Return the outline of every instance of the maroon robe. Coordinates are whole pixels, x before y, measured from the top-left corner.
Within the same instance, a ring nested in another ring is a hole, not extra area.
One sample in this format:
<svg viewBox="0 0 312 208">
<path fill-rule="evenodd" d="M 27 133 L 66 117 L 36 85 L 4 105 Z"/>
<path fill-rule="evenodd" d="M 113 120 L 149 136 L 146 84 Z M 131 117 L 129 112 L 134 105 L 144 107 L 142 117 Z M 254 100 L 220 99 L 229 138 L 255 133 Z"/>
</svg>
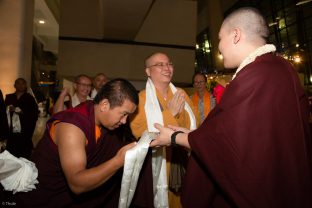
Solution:
<svg viewBox="0 0 312 208">
<path fill-rule="evenodd" d="M 97 143 L 95 139 L 95 130 L 94 105 L 92 101 L 87 101 L 74 108 L 60 112 L 54 115 L 47 123 L 47 128 L 43 137 L 38 144 L 32 157 L 38 169 L 38 176 L 39 184 L 36 185 L 36 189 L 30 192 L 24 193 L 18 193 L 16 206 L 21 207 L 45 207 L 49 207 L 53 208 L 58 207 L 85 207 L 89 208 L 96 207 L 118 207 L 119 198 L 122 175 L 122 168 L 103 184 L 94 190 L 78 195 L 71 192 L 61 167 L 57 147 L 50 136 L 49 132 L 53 121 L 57 120 L 73 124 L 80 128 L 85 134 L 88 141 L 86 148 L 87 158 L 87 168 L 91 168 L 99 165 L 109 160 L 116 155 L 117 151 L 122 147 L 135 139 L 129 131 L 127 126 L 125 125 L 113 131 L 102 128 L 101 137 Z M 149 155 L 148 160 L 144 162 L 138 183 L 137 190 L 132 202 L 132 207 L 152 207 L 153 201 L 153 192 L 151 184 L 151 168 L 147 164 L 151 158 Z M 144 195 L 139 193 L 149 193 Z"/>
<path fill-rule="evenodd" d="M 117 207 L 119 198 L 120 185 L 122 174 L 122 169 L 115 173 L 111 178 L 98 188 L 89 192 L 78 195 L 73 194 L 68 185 L 62 169 L 56 144 L 52 140 L 50 136 L 49 131 L 54 120 L 70 123 L 75 125 L 83 131 L 88 141 L 86 148 L 87 160 L 87 168 L 91 168 L 100 165 L 113 157 L 121 147 L 127 143 L 122 141 L 112 132 L 102 128 L 101 137 L 96 144 L 95 131 L 94 104 L 90 101 L 82 104 L 77 107 L 55 114 L 47 123 L 47 129 L 44 136 L 38 144 L 32 158 L 35 163 L 39 173 L 38 178 L 39 182 L 36 186 L 36 190 L 25 193 L 19 193 L 17 206 L 22 207 L 89 207 Z"/>
<path fill-rule="evenodd" d="M 20 157 L 29 158 L 31 154 L 33 148 L 32 137 L 36 126 L 36 122 L 38 118 L 38 106 L 33 96 L 29 93 L 25 93 L 18 99 L 15 92 L 11 94 L 7 94 L 5 100 L 5 106 L 13 105 L 15 107 L 19 107 L 23 112 L 18 114 L 19 116 L 21 127 L 21 133 L 13 133 L 11 125 L 7 143 L 7 150 L 16 157 Z M 13 114 L 11 113 L 11 119 Z"/>
<path fill-rule="evenodd" d="M 181 200 L 184 207 L 233 207 L 248 208 L 252 207 L 267 208 L 295 208 L 312 208 L 311 157 L 311 137 L 308 122 L 308 102 L 295 71 L 291 65 L 282 58 L 271 54 L 266 54 L 259 57 L 253 62 L 246 66 L 238 73 L 236 78 L 227 86 L 221 101 L 198 129 L 190 133 L 188 138 L 192 151 L 188 166 Z"/>
<path fill-rule="evenodd" d="M 8 137 L 9 133 L 9 129 L 7 119 L 6 108 L 3 97 L 2 91 L 0 89 L 0 141 L 6 140 Z"/>
</svg>

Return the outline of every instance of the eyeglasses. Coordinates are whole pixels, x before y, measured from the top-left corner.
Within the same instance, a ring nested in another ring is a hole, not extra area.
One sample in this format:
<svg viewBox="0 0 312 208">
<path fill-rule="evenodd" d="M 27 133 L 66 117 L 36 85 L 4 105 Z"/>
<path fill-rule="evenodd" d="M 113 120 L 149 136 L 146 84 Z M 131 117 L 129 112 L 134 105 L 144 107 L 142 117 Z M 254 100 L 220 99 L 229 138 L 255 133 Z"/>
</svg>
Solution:
<svg viewBox="0 0 312 208">
<path fill-rule="evenodd" d="M 205 81 L 195 81 L 194 84 L 201 84 L 205 83 Z"/>
<path fill-rule="evenodd" d="M 154 64 L 147 67 L 147 68 L 154 67 L 164 68 L 165 67 L 173 67 L 173 63 L 171 62 L 166 63 L 162 62 L 161 62 Z"/>
<path fill-rule="evenodd" d="M 87 84 L 76 82 L 76 84 L 81 86 L 91 88 L 92 86 L 92 84 Z"/>
</svg>

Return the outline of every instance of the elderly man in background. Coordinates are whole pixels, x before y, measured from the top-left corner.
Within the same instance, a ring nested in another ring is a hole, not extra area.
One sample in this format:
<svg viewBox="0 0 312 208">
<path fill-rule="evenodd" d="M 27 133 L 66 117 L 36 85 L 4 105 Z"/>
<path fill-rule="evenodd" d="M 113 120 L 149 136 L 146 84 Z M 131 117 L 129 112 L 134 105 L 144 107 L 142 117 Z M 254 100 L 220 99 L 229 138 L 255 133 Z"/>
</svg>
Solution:
<svg viewBox="0 0 312 208">
<path fill-rule="evenodd" d="M 94 99 L 97 94 L 97 93 L 108 80 L 108 79 L 104 73 L 98 73 L 95 77 L 93 81 L 94 88 L 92 89 L 91 94 L 91 99 Z"/>
<path fill-rule="evenodd" d="M 90 77 L 84 74 L 80 74 L 82 75 L 79 75 L 75 78 L 73 86 L 75 91 L 74 95 L 72 97 L 69 93 L 69 89 L 65 88 L 62 90 L 59 96 L 54 105 L 53 109 L 53 113 L 56 113 L 64 110 L 67 109 L 75 107 L 81 103 L 92 99 L 89 95 L 91 91 L 92 85 L 92 81 Z M 70 100 L 66 100 L 66 97 L 70 98 L 68 99 Z"/>
</svg>

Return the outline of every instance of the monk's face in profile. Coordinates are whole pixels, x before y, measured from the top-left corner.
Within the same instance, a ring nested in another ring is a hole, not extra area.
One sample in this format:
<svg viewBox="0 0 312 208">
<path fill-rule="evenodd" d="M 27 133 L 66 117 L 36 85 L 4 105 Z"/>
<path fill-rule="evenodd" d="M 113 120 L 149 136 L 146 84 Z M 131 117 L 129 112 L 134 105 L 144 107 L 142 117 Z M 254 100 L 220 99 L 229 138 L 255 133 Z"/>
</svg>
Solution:
<svg viewBox="0 0 312 208">
<path fill-rule="evenodd" d="M 112 130 L 117 128 L 123 124 L 125 124 L 127 121 L 128 116 L 133 113 L 136 109 L 137 106 L 132 102 L 130 100 L 126 99 L 121 106 L 116 106 L 111 108 L 111 107 L 107 99 L 104 99 L 104 100 L 100 102 L 100 114 L 99 119 L 101 124 L 108 129 Z"/>
</svg>

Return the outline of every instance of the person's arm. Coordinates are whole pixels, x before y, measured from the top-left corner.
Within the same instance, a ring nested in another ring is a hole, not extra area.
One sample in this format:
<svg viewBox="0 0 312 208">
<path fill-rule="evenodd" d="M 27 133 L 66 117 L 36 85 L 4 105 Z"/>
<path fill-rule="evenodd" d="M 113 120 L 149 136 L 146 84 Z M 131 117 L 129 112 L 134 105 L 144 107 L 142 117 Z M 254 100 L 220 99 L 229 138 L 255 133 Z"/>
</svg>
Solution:
<svg viewBox="0 0 312 208">
<path fill-rule="evenodd" d="M 131 130 L 133 135 L 138 139 L 142 136 L 143 132 L 148 129 L 144 106 L 145 104 L 146 99 L 145 95 L 145 91 L 139 93 L 139 104 L 135 113 L 130 115 L 129 117 L 130 125 Z"/>
<path fill-rule="evenodd" d="M 190 149 L 190 145 L 188 141 L 188 134 L 190 131 L 190 130 L 183 128 L 169 125 L 170 128 L 163 127 L 163 126 L 159 124 L 155 124 L 155 126 L 159 131 L 159 135 L 156 137 L 157 138 L 150 143 L 150 147 L 161 146 L 167 146 L 171 145 L 171 138 L 172 134 L 176 131 L 181 131 L 185 133 L 178 133 L 175 138 L 177 138 L 175 140 L 176 144 L 187 148 Z"/>
<path fill-rule="evenodd" d="M 85 149 L 86 139 L 84 133 L 77 127 L 71 124 L 67 123 L 58 123 L 55 128 L 55 141 L 58 147 L 61 165 L 70 188 L 75 194 L 83 193 L 89 191 L 98 187 L 107 181 L 110 177 L 114 175 L 117 170 L 123 166 L 125 154 L 128 149 L 134 147 L 135 143 L 131 143 L 121 148 L 113 158 L 105 162 L 98 166 L 86 170 L 87 161 L 87 157 Z"/>
<path fill-rule="evenodd" d="M 57 113 L 61 111 L 65 110 L 65 106 L 64 104 L 65 98 L 66 96 L 70 96 L 69 93 L 68 89 L 67 88 L 63 88 L 63 89 L 60 94 L 53 107 L 53 114 Z"/>
</svg>

